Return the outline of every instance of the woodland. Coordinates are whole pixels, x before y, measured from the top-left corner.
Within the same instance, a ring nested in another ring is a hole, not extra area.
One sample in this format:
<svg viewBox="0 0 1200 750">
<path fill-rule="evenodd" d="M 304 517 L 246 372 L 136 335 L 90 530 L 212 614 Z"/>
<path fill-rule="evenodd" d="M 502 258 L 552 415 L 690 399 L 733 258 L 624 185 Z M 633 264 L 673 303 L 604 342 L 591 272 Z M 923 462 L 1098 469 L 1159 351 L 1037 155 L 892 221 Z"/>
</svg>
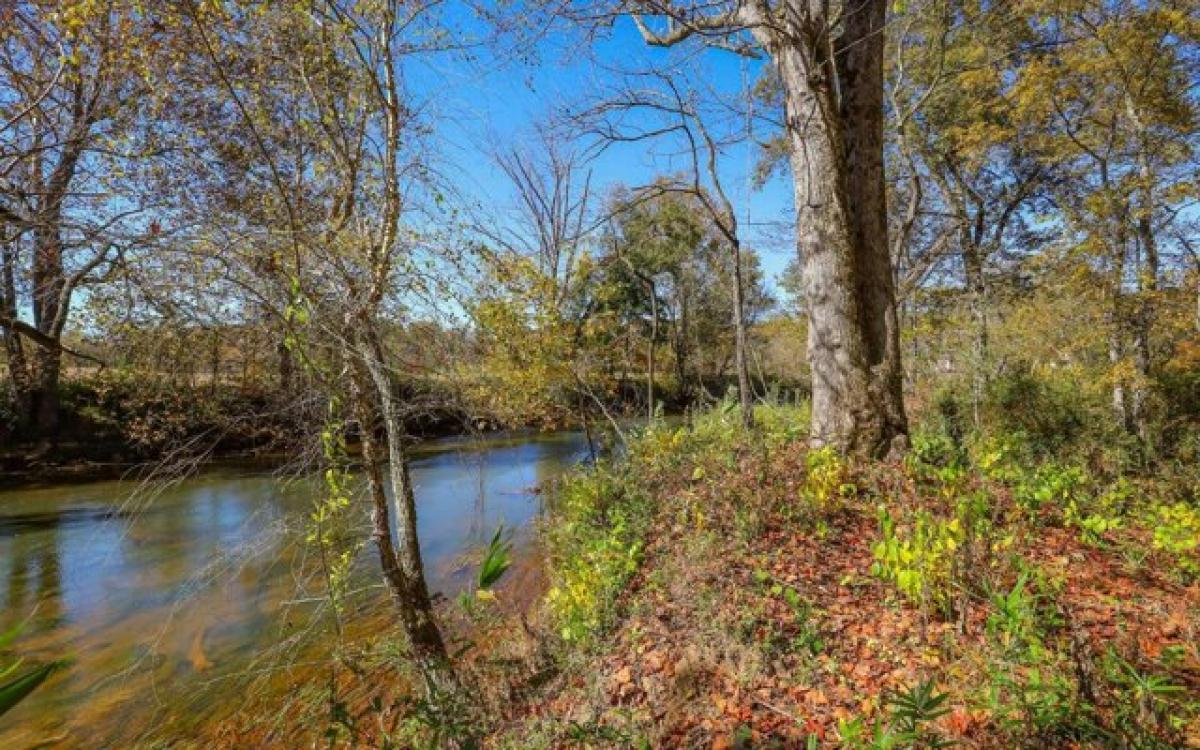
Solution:
<svg viewBox="0 0 1200 750">
<path fill-rule="evenodd" d="M 315 581 L 311 652 L 267 678 L 248 669 L 228 678 L 240 704 L 217 711 L 172 707 L 103 736 L 17 734 L 34 747 L 625 748 L 1200 748 L 1200 4 L 1175 0 L 6 0 L 0 6 L 0 481 L 0 601 L 0 730 L 28 725 L 73 678 L 73 655 L 44 646 L 24 597 L 14 539 L 43 520 L 9 511 L 26 491 L 119 478 L 165 489 L 229 460 L 252 461 L 283 487 L 310 482 L 298 569 Z M 441 438 L 575 434 L 586 448 L 572 467 L 528 490 L 540 509 L 526 529 L 487 528 L 464 556 L 468 582 L 436 590 L 425 558 L 419 451 Z M 190 662 L 204 672 L 203 630 Z"/>
</svg>

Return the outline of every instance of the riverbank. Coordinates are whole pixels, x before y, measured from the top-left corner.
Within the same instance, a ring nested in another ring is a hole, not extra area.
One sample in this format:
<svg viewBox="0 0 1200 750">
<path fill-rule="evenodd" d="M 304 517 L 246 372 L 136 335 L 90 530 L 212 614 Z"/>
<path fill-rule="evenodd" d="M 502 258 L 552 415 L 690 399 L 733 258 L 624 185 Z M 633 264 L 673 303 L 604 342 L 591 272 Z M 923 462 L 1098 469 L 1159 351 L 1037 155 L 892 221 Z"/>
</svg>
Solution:
<svg viewBox="0 0 1200 750">
<path fill-rule="evenodd" d="M 445 598 L 437 608 L 461 677 L 477 705 L 448 722 L 427 711 L 400 636 L 385 609 L 356 623 L 322 673 L 284 672 L 232 717 L 197 730 L 209 747 L 298 746 L 327 741 L 336 747 L 427 747 L 473 738 L 488 748 L 791 748 L 1008 747 L 1200 748 L 1200 519 L 1187 478 L 1158 475 L 1113 477 L 1037 455 L 1020 435 L 977 436 L 958 445 L 942 434 L 918 431 L 911 455 L 902 463 L 856 465 L 807 446 L 803 409 L 759 408 L 754 432 L 743 432 L 735 409 L 718 409 L 686 423 L 631 430 L 624 455 L 576 470 L 543 486 L 546 506 L 536 565 L 516 565 L 496 594 Z"/>
<path fill-rule="evenodd" d="M 562 489 L 549 537 L 551 588 L 543 605 L 561 671 L 549 684 L 525 696 L 519 711 L 489 736 L 489 746 L 511 748 L 594 747 L 932 747 L 944 742 L 969 747 L 1200 747 L 1200 510 L 1176 495 L 1195 490 L 1151 477 L 1115 479 L 1032 458 L 1015 435 L 981 440 L 961 454 L 943 437 L 919 434 L 905 463 L 858 467 L 806 447 L 795 415 L 765 409 L 755 435 L 742 435 L 734 414 L 715 413 L 698 420 L 694 430 L 658 427 L 633 442 L 628 463 L 571 478 Z"/>
<path fill-rule="evenodd" d="M 17 427 L 14 415 L 5 411 L 6 395 L 0 391 L 0 489 L 137 477 L 152 473 L 173 475 L 202 464 L 237 462 L 269 469 L 319 449 L 319 426 L 326 415 L 323 402 L 261 385 L 217 383 L 188 384 L 163 381 L 126 371 L 112 371 L 65 383 L 61 393 L 60 425 L 52 435 L 37 435 Z M 405 429 L 414 442 L 524 430 L 584 429 L 579 418 L 549 424 L 532 414 L 523 421 L 502 421 L 461 405 L 461 397 L 436 386 L 427 384 L 402 387 Z M 586 415 L 597 436 L 607 429 L 608 416 L 623 418 L 643 408 L 634 401 L 641 393 L 628 390 L 621 401 Z M 667 413 L 681 413 L 684 407 L 676 401 L 667 402 Z M 357 437 L 350 432 L 348 451 L 357 452 Z"/>
</svg>

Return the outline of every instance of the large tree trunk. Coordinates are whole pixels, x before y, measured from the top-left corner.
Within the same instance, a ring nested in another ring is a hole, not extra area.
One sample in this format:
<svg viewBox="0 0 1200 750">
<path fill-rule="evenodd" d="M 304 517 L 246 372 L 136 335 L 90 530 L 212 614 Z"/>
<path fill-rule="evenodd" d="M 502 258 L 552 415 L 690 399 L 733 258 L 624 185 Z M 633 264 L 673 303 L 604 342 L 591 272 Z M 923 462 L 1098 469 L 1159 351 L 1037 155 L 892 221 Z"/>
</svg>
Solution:
<svg viewBox="0 0 1200 750">
<path fill-rule="evenodd" d="M 65 322 L 66 312 L 64 308 L 66 282 L 62 257 L 62 242 L 58 232 L 59 212 L 53 203 L 44 220 L 44 225 L 34 231 L 32 282 L 32 306 L 34 322 L 39 331 L 55 341 L 60 339 Z M 39 347 L 33 358 L 33 372 L 30 403 L 30 417 L 34 433 L 41 437 L 52 437 L 57 433 L 59 426 L 59 384 L 61 372 L 62 352 L 59 348 Z"/>
<path fill-rule="evenodd" d="M 847 10 L 835 60 L 831 61 L 822 45 L 794 43 L 781 46 L 774 54 L 784 89 L 791 163 L 794 180 L 798 243 L 809 322 L 808 351 L 813 377 L 812 438 L 815 444 L 830 444 L 845 452 L 880 457 L 905 446 L 907 439 L 893 274 L 887 240 L 885 188 L 883 166 L 883 50 L 884 0 L 867 0 Z"/>
<path fill-rule="evenodd" d="M 62 358 L 60 350 L 43 347 L 38 347 L 34 355 L 33 381 L 30 393 L 29 405 L 33 431 L 38 437 L 52 439 L 57 435 L 60 424 L 60 406 L 59 387 Z"/>
</svg>

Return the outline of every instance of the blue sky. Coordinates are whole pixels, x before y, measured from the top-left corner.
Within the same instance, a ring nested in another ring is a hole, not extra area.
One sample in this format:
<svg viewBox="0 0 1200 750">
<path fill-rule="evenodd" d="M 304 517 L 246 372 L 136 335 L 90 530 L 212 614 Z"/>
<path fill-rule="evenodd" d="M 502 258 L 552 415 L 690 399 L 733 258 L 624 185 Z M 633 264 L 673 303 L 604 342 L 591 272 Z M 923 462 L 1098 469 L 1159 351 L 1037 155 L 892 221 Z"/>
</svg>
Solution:
<svg viewBox="0 0 1200 750">
<path fill-rule="evenodd" d="M 630 18 L 618 18 L 613 27 L 591 44 L 572 31 L 548 33 L 524 61 L 486 46 L 470 53 L 439 56 L 411 73 L 410 85 L 430 105 L 439 155 L 457 190 L 473 201 L 502 213 L 513 204 L 512 189 L 491 158 L 497 149 L 532 140 L 535 127 L 550 120 L 555 112 L 598 99 L 619 75 L 612 69 L 636 70 L 675 65 L 722 96 L 736 97 L 754 82 L 763 63 L 719 51 L 663 50 L 646 46 Z M 789 220 L 791 189 L 787 175 L 773 179 L 761 188 L 753 188 L 747 176 L 755 161 L 755 147 L 739 143 L 723 152 L 720 163 L 722 182 L 738 210 L 747 244 L 759 251 L 771 283 L 795 255 L 789 232 L 780 232 Z M 651 181 L 657 174 L 684 169 L 689 164 L 674 154 L 672 145 L 666 140 L 652 144 L 643 142 L 614 146 L 590 163 L 593 190 L 601 194 L 620 184 L 634 186 Z M 466 34 L 480 27 L 470 18 L 461 18 L 460 23 Z M 767 125 L 756 122 L 753 135 L 761 139 L 766 133 Z M 742 118 L 731 125 L 745 132 Z"/>
</svg>

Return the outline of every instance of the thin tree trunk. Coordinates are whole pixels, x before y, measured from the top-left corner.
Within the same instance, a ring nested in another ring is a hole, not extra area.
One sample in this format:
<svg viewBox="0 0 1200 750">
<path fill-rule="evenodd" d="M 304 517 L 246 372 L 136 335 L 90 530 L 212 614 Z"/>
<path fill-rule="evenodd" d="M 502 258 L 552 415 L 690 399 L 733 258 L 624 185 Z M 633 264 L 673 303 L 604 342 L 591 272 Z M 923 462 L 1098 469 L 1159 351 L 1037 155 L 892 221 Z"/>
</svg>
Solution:
<svg viewBox="0 0 1200 750">
<path fill-rule="evenodd" d="M 286 395 L 291 391 L 294 378 L 294 372 L 295 368 L 291 351 L 284 340 L 280 340 L 276 346 L 278 385 L 280 392 Z"/>
<path fill-rule="evenodd" d="M 431 697 L 458 695 L 459 684 L 451 666 L 443 638 L 435 620 L 432 603 L 425 580 L 417 535 L 415 503 L 403 442 L 404 432 L 395 404 L 392 379 L 388 374 L 376 332 L 366 331 L 352 356 L 357 368 L 355 392 L 362 439 L 364 464 L 372 502 L 372 536 L 377 545 L 386 585 L 397 606 L 415 663 L 425 680 Z M 390 526 L 391 508 L 395 513 L 397 545 L 393 546 Z M 384 466 L 387 462 L 386 482 L 390 483 L 393 501 L 390 509 L 386 495 Z M 381 430 L 384 444 L 379 444 Z"/>
<path fill-rule="evenodd" d="M 976 428 L 981 426 L 981 408 L 988 379 L 988 361 L 989 335 L 987 313 L 987 292 L 983 266 L 982 249 L 964 230 L 962 254 L 967 285 L 969 310 L 972 323 L 972 359 L 971 366 L 972 400 L 972 417 Z"/>
<path fill-rule="evenodd" d="M 656 361 L 655 357 L 658 334 L 658 316 L 656 288 L 653 279 L 647 279 L 646 282 L 650 296 L 651 308 L 651 332 L 647 355 L 647 421 L 653 421 L 655 414 L 655 391 Z"/>
<path fill-rule="evenodd" d="M 210 355 L 210 381 L 209 388 L 210 394 L 215 394 L 217 390 L 220 376 L 221 356 L 221 341 L 220 330 L 214 326 L 212 338 L 212 345 Z"/>
<path fill-rule="evenodd" d="M 1113 380 L 1111 400 L 1115 416 L 1122 428 L 1131 433 L 1135 432 L 1128 393 L 1127 381 L 1122 372 L 1126 349 L 1125 342 L 1126 314 L 1124 307 L 1124 296 L 1122 288 L 1125 267 L 1124 248 L 1124 236 L 1119 236 L 1118 249 L 1115 253 L 1115 267 L 1113 272 L 1111 308 L 1107 316 L 1108 328 L 1108 354 Z"/>
<path fill-rule="evenodd" d="M 741 419 L 743 427 L 748 430 L 754 426 L 753 406 L 747 359 L 747 342 L 744 299 L 744 286 L 742 268 L 742 257 L 740 243 L 736 240 L 731 243 L 733 264 L 733 315 L 735 331 L 735 365 L 737 373 Z"/>
<path fill-rule="evenodd" d="M 1119 330 L 1110 331 L 1108 343 L 1108 355 L 1111 368 L 1114 373 L 1114 378 L 1111 396 L 1112 407 L 1119 424 L 1128 432 L 1133 433 L 1134 428 L 1127 391 L 1127 385 L 1125 380 L 1119 373 L 1124 355 Z M 1119 328 L 1119 323 L 1113 323 L 1114 328 Z"/>
<path fill-rule="evenodd" d="M 1137 381 L 1133 390 L 1132 416 L 1136 430 L 1143 447 L 1148 453 L 1152 453 L 1155 441 L 1150 420 L 1148 399 L 1153 377 L 1153 364 L 1151 346 L 1151 332 L 1156 316 L 1156 298 L 1158 290 L 1159 258 L 1157 241 L 1152 224 L 1154 207 L 1152 189 L 1154 176 L 1143 146 L 1139 156 L 1139 166 L 1143 187 L 1139 194 L 1140 204 L 1135 229 L 1139 247 L 1141 264 L 1138 270 L 1138 284 L 1139 298 L 1134 321 L 1134 339 L 1133 343 Z M 1134 121 L 1140 128 L 1140 120 L 1135 117 Z"/>
<path fill-rule="evenodd" d="M 674 326 L 674 342 L 677 376 L 679 383 L 680 399 L 685 404 L 690 404 L 693 397 L 691 379 L 690 380 L 688 333 L 690 322 L 687 295 L 683 288 L 682 279 L 676 278 L 679 316 Z"/>
</svg>

